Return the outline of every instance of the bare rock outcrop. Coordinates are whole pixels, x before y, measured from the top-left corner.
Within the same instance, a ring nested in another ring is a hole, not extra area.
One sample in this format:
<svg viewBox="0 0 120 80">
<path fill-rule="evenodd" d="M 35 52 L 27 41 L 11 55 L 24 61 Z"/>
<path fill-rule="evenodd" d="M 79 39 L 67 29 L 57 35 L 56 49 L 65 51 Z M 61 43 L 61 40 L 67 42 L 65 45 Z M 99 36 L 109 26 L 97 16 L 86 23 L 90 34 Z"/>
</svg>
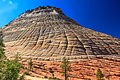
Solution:
<svg viewBox="0 0 120 80">
<path fill-rule="evenodd" d="M 106 55 L 119 55 L 120 53 L 120 40 L 111 36 L 98 32 L 95 31 L 81 26 L 76 22 L 64 14 L 61 9 L 54 7 L 46 6 L 48 7 L 38 7 L 35 9 L 26 11 L 26 12 L 22 14 L 17 18 L 9 23 L 8 25 L 4 26 L 2 30 L 3 34 L 4 43 L 5 43 L 6 54 L 10 57 L 16 54 L 16 53 L 20 53 L 23 57 L 28 57 L 41 58 L 39 57 L 46 58 L 50 58 L 52 57 L 53 59 L 57 57 L 66 56 L 71 56 L 70 58 L 73 56 L 83 56 L 87 58 L 89 58 L 89 56 Z"/>
</svg>

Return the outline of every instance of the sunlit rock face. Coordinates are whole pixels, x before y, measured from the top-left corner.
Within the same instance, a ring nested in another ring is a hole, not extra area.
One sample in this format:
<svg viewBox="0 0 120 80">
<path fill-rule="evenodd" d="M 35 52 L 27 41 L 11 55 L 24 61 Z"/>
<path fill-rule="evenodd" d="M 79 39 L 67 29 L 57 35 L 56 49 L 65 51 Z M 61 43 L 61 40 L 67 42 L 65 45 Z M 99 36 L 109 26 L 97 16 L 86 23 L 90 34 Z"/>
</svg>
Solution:
<svg viewBox="0 0 120 80">
<path fill-rule="evenodd" d="M 2 32 L 3 30 L 3 37 L 5 45 L 6 53 L 8 56 L 9 58 L 17 53 L 25 57 L 44 58 L 49 58 L 53 57 L 55 58 L 63 56 L 67 56 L 71 57 L 78 56 L 76 57 L 83 56 L 89 59 L 89 56 L 106 55 L 116 55 L 120 54 L 120 40 L 111 36 L 98 32 L 95 31 L 81 26 L 76 22 L 68 17 L 63 13 L 61 9 L 55 7 L 51 7 L 50 6 L 46 7 L 37 7 L 36 9 L 30 10 L 27 11 L 19 16 L 19 17 L 12 21 L 7 25 L 3 27 Z"/>
</svg>

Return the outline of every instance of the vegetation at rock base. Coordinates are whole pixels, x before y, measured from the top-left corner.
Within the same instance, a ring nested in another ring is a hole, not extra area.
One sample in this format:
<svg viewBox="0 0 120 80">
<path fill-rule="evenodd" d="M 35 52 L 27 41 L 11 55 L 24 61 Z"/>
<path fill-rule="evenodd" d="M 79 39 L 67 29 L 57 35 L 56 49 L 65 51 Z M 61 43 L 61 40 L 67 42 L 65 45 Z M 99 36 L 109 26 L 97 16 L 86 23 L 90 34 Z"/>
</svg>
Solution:
<svg viewBox="0 0 120 80">
<path fill-rule="evenodd" d="M 7 60 L 5 61 L 0 62 L 1 67 L 0 68 L 0 80 L 15 80 L 19 77 L 20 65 L 18 62 L 17 64 L 15 60 L 9 60 L 11 61 Z"/>
<path fill-rule="evenodd" d="M 101 70 L 98 68 L 96 75 L 97 80 L 104 80 L 104 76 Z"/>
<path fill-rule="evenodd" d="M 54 72 L 51 67 L 50 69 L 49 67 L 49 71 L 51 74 L 52 78 L 49 78 L 49 80 L 61 80 L 58 78 L 54 77 Z"/>
<path fill-rule="evenodd" d="M 17 79 L 20 80 L 25 80 L 25 75 L 27 75 L 27 72 L 25 72 Z"/>
<path fill-rule="evenodd" d="M 68 59 L 65 58 L 67 57 L 63 57 L 62 62 L 61 66 L 60 64 L 64 78 L 64 80 L 68 80 L 69 75 L 68 77 L 68 71 L 72 71 L 71 70 L 69 63 L 70 64 L 68 60 Z"/>
<path fill-rule="evenodd" d="M 4 46 L 2 36 L 2 32 L 0 30 L 0 61 L 4 59 L 5 57 L 4 47 L 3 49 Z"/>
<path fill-rule="evenodd" d="M 17 56 L 18 57 L 12 60 L 7 59 L 5 55 L 4 48 L 4 46 L 2 38 L 2 32 L 0 32 L 0 80 L 17 80 L 18 79 L 21 66 L 20 63 L 19 63 L 17 58 L 19 57 Z"/>
<path fill-rule="evenodd" d="M 20 62 L 19 64 L 20 59 L 20 55 L 17 53 L 15 57 L 15 59 L 11 60 L 7 59 L 5 55 L 4 48 L 3 39 L 2 41 L 2 36 L 0 33 L 0 80 L 24 80 L 24 76 L 30 73 L 25 72 L 27 73 L 23 73 L 20 77 L 19 74 L 21 66 Z M 70 63 L 66 57 L 63 57 L 62 63 L 61 66 L 62 72 L 64 76 L 64 80 L 68 80 L 69 75 L 68 74 L 69 71 L 71 71 L 70 64 Z M 104 76 L 101 70 L 98 68 L 96 75 L 97 80 L 104 80 Z M 54 72 L 52 68 L 50 68 L 49 70 L 50 74 L 51 72 L 52 78 L 49 79 L 51 80 L 61 80 L 59 79 L 54 76 Z M 33 62 L 31 58 L 28 63 L 29 67 L 29 70 L 32 70 L 33 66 Z M 108 75 L 107 79 L 110 80 L 110 78 Z M 40 65 L 44 67 L 44 64 L 40 64 Z M 90 80 L 89 78 L 88 80 Z"/>
<path fill-rule="evenodd" d="M 31 70 L 32 72 L 33 68 L 33 63 L 31 57 L 28 63 L 28 67 L 30 71 Z"/>
<path fill-rule="evenodd" d="M 17 80 L 18 79 L 21 66 L 19 62 L 17 61 L 15 60 L 17 59 L 11 60 L 6 59 L 4 58 L 0 58 L 3 60 L 0 60 L 0 80 Z M 4 56 L 3 55 L 3 57 L 4 57 Z"/>
<path fill-rule="evenodd" d="M 52 77 L 53 79 L 54 77 L 54 72 L 51 67 L 50 69 L 49 67 L 49 72 L 51 73 Z"/>
</svg>

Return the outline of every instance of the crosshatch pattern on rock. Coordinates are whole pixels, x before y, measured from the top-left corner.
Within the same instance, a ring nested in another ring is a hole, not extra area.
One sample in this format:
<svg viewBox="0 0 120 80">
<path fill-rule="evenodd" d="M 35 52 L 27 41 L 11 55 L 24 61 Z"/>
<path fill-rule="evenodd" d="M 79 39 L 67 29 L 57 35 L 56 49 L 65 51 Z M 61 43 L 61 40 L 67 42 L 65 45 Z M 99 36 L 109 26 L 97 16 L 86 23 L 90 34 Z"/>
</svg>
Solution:
<svg viewBox="0 0 120 80">
<path fill-rule="evenodd" d="M 3 34 L 3 39 L 4 39 L 6 54 L 9 56 L 7 57 L 11 57 L 17 53 L 19 53 L 23 56 L 30 57 L 34 57 L 38 58 L 43 57 L 54 57 L 52 58 L 63 56 L 71 56 L 70 58 L 73 56 L 83 56 L 89 59 L 90 55 L 96 56 L 99 55 L 119 55 L 120 53 L 120 40 L 109 35 L 92 30 L 84 27 L 80 25 L 76 22 L 64 14 L 61 9 L 54 7 L 47 7 L 43 8 L 39 7 L 38 8 L 31 10 L 29 10 L 22 14 L 17 18 L 9 23 L 8 25 L 4 26 L 2 30 Z"/>
</svg>

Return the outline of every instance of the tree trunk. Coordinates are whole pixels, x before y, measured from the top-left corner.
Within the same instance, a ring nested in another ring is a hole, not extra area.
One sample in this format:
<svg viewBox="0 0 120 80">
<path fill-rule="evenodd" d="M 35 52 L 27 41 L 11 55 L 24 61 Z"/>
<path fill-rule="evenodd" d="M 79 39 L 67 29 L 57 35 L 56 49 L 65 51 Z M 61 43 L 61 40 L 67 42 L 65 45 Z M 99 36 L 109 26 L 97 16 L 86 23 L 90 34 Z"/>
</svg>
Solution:
<svg viewBox="0 0 120 80">
<path fill-rule="evenodd" d="M 67 80 L 67 75 L 66 66 L 65 68 L 65 74 L 64 78 L 66 79 L 63 80 Z"/>
</svg>

